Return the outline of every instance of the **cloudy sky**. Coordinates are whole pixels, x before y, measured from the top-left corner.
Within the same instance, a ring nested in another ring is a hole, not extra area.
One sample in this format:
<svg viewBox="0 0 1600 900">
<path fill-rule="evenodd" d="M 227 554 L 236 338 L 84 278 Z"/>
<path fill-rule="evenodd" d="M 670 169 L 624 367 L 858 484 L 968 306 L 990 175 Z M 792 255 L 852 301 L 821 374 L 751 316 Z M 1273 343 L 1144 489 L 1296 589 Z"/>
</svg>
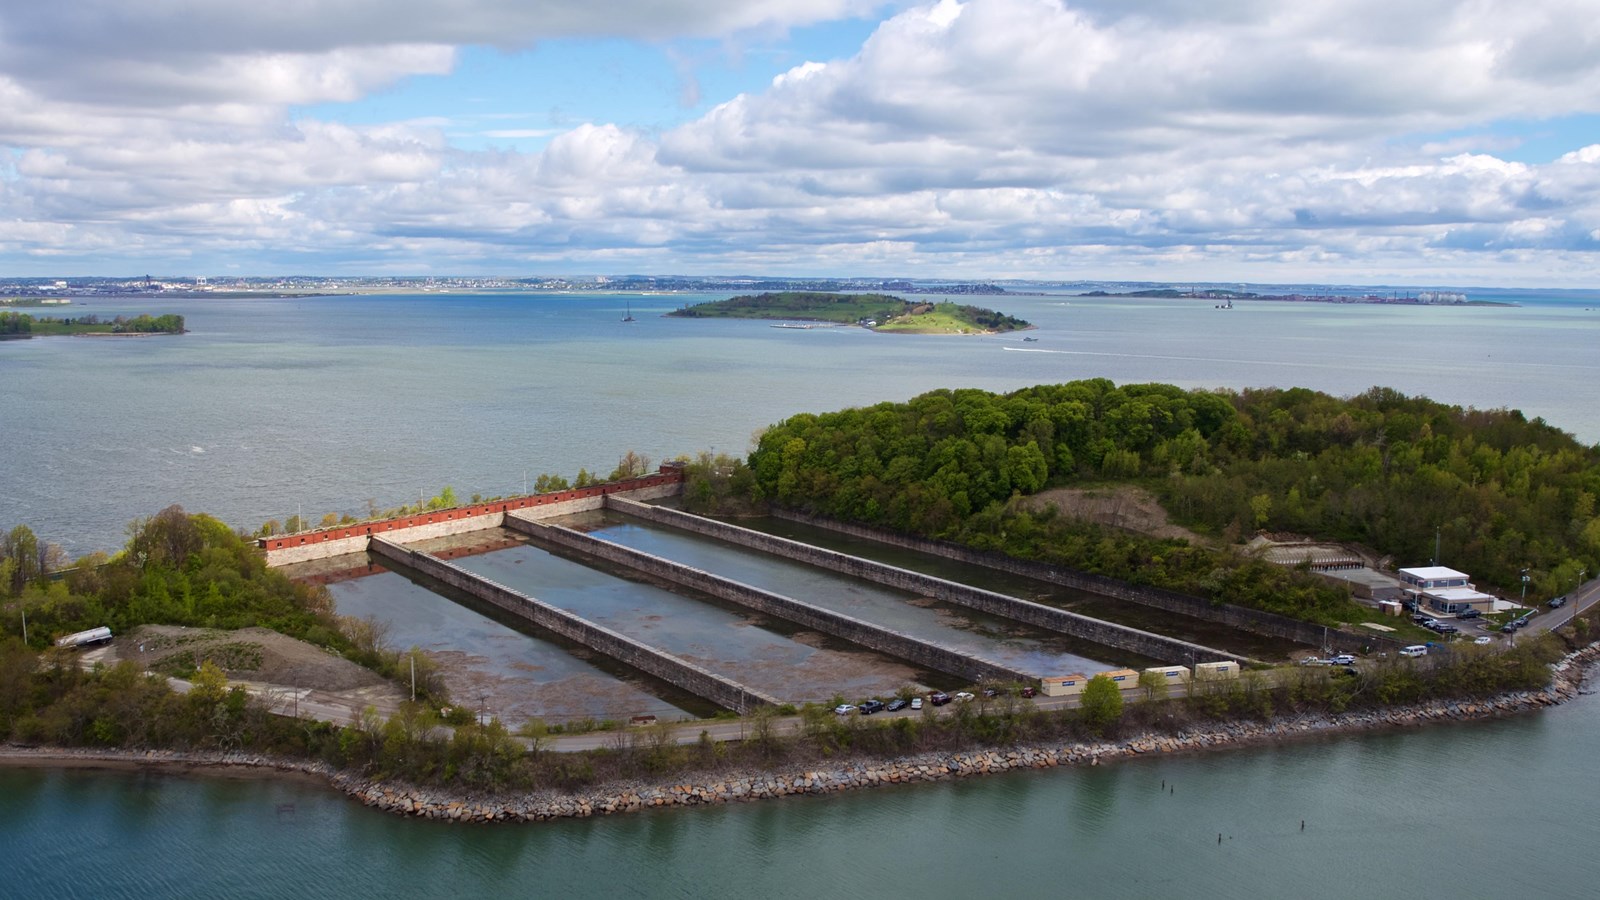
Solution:
<svg viewBox="0 0 1600 900">
<path fill-rule="evenodd" d="M 465 274 L 706 273 L 1223 280 L 1462 285 L 1594 286 L 1600 254 L 1600 0 L 983 0 L 881 3 L 864 0 L 113 0 L 0 0 L 0 274 Z"/>
</svg>

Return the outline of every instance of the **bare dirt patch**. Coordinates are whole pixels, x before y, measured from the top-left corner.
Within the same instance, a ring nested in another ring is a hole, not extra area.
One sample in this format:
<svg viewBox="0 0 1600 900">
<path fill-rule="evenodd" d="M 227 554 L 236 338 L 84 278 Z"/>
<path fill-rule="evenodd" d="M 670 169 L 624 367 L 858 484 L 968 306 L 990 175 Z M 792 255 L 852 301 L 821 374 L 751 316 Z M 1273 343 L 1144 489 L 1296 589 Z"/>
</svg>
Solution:
<svg viewBox="0 0 1600 900">
<path fill-rule="evenodd" d="M 208 659 L 220 666 L 231 680 L 243 680 L 335 692 L 350 691 L 387 685 L 387 681 L 373 672 L 321 648 L 265 628 L 254 627 L 233 631 L 146 624 L 115 640 L 107 656 L 108 661 L 129 659 L 152 671 L 189 669 Z"/>
<path fill-rule="evenodd" d="M 1150 491 L 1132 485 L 1112 485 L 1092 488 L 1057 488 L 1044 491 L 1027 498 L 1024 505 L 1031 509 L 1054 507 L 1060 514 L 1076 520 L 1094 523 L 1152 537 L 1183 539 L 1200 546 L 1215 547 L 1219 542 L 1171 522 L 1166 511 Z"/>
</svg>

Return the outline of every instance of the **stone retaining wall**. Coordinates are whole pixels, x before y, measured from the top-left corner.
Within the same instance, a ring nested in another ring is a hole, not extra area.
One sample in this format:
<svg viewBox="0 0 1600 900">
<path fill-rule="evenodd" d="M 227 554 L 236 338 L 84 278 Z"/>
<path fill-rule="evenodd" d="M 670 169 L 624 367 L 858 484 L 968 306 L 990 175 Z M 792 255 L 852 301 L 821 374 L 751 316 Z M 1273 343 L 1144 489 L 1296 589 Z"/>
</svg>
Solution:
<svg viewBox="0 0 1600 900">
<path fill-rule="evenodd" d="M 668 465 L 656 474 L 563 491 L 499 500 L 393 518 L 261 538 L 257 542 L 269 566 L 279 566 L 365 551 L 369 538 L 380 535 L 401 544 L 498 527 L 508 511 L 519 511 L 530 518 L 553 517 L 600 509 L 606 495 L 619 494 L 644 499 L 659 499 L 681 493 L 683 476 L 681 469 Z"/>
<path fill-rule="evenodd" d="M 1249 657 L 1110 622 L 859 557 L 819 547 L 676 510 L 618 497 L 607 497 L 606 508 L 650 521 L 901 590 L 907 591 L 1141 655 L 1164 663 L 1192 666 L 1200 662 L 1227 660 L 1265 665 Z"/>
<path fill-rule="evenodd" d="M 520 617 L 544 629 L 743 715 L 760 705 L 778 705 L 780 701 L 637 640 L 479 576 L 423 552 L 408 549 L 374 536 L 368 552 L 419 572 Z"/>
<path fill-rule="evenodd" d="M 1396 651 L 1406 643 L 1376 634 L 1331 628 L 1277 614 L 1226 603 L 1213 603 L 1203 598 L 1156 587 L 1131 584 L 1121 580 L 1036 561 L 1015 558 L 996 552 L 979 550 L 951 542 L 932 540 L 776 508 L 770 511 L 775 516 L 848 535 L 986 567 L 1090 593 L 1178 613 L 1248 631 L 1320 648 L 1325 646 L 1338 651 L 1356 653 L 1372 650 Z"/>
<path fill-rule="evenodd" d="M 942 672 L 970 680 L 1036 683 L 1038 676 L 1014 668 L 775 593 L 766 591 L 670 560 L 612 543 L 566 528 L 523 520 L 509 514 L 505 525 L 545 543 L 583 553 L 793 623 Z"/>
</svg>

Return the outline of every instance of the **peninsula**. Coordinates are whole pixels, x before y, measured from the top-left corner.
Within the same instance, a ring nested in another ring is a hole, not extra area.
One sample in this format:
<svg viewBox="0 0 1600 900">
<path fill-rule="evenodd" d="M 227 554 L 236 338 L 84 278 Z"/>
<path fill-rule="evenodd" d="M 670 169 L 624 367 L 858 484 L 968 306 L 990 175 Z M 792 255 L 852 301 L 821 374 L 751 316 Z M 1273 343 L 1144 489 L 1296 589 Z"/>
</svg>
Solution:
<svg viewBox="0 0 1600 900">
<path fill-rule="evenodd" d="M 803 291 L 787 291 L 739 296 L 687 306 L 666 314 L 672 317 L 766 319 L 836 323 L 842 325 L 857 325 L 878 331 L 931 334 L 992 334 L 1033 328 L 1031 323 L 990 309 L 951 302 L 913 302 L 892 295 L 878 294 L 843 294 Z"/>
</svg>

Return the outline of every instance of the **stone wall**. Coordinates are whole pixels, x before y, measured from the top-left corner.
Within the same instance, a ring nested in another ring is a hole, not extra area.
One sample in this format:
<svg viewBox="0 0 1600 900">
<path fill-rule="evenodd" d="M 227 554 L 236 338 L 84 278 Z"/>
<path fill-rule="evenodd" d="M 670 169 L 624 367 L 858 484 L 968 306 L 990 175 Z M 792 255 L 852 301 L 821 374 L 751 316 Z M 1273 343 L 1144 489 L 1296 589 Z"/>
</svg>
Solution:
<svg viewBox="0 0 1600 900">
<path fill-rule="evenodd" d="M 571 490 L 526 496 L 369 522 L 259 539 L 258 544 L 271 567 L 366 551 L 368 538 L 380 534 L 391 540 L 406 543 L 499 527 L 506 512 L 519 511 L 532 518 L 554 517 L 603 508 L 604 497 L 616 493 L 643 499 L 660 499 L 681 493 L 683 476 L 680 468 L 664 466 L 661 472 L 647 476 Z"/>
<path fill-rule="evenodd" d="M 586 535 L 571 529 L 519 519 L 516 515 L 507 515 L 506 526 L 529 535 L 546 544 L 572 550 L 619 565 L 812 629 L 913 663 L 973 681 L 1036 682 L 1038 676 L 830 610 L 714 575 L 708 572 Z"/>
<path fill-rule="evenodd" d="M 369 552 L 437 580 L 524 619 L 537 626 L 743 715 L 758 705 L 778 705 L 780 701 L 627 636 L 455 566 L 421 551 L 410 550 L 378 536 L 370 539 Z"/>
<path fill-rule="evenodd" d="M 773 515 L 852 536 L 978 565 L 1107 597 L 1148 606 L 1315 647 L 1326 646 L 1342 652 L 1362 652 L 1367 648 L 1395 651 L 1405 642 L 1373 634 L 1331 628 L 1285 616 L 1226 603 L 1214 603 L 1202 598 L 1156 587 L 1137 585 L 1116 579 L 1035 561 L 1014 558 L 997 552 L 978 550 L 950 542 L 931 540 L 774 508 Z"/>
<path fill-rule="evenodd" d="M 655 522 L 894 588 L 933 598 L 1134 653 L 1163 662 L 1188 665 L 1213 660 L 1232 660 L 1243 664 L 1256 662 L 1243 656 L 963 584 L 675 510 L 611 496 L 606 502 L 607 508 Z"/>
</svg>

